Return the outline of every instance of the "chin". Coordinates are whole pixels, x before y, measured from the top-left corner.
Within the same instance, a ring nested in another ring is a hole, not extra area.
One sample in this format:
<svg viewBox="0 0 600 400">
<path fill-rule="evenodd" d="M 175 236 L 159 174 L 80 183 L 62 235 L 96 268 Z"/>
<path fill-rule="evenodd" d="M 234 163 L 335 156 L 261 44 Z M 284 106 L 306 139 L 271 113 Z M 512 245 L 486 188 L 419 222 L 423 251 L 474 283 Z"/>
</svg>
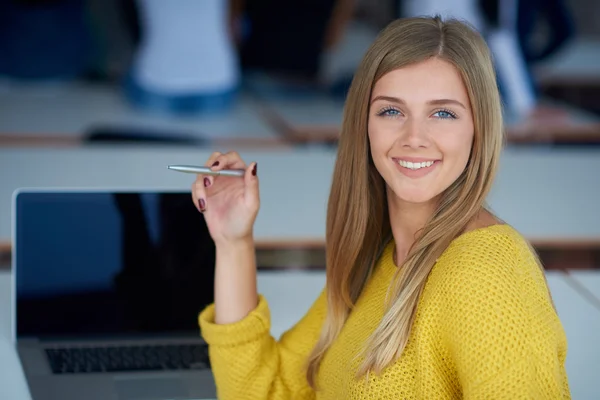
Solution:
<svg viewBox="0 0 600 400">
<path fill-rule="evenodd" d="M 392 188 L 393 195 L 402 202 L 416 204 L 423 204 L 432 202 L 436 196 L 433 192 L 428 191 L 410 190 L 393 190 Z"/>
</svg>

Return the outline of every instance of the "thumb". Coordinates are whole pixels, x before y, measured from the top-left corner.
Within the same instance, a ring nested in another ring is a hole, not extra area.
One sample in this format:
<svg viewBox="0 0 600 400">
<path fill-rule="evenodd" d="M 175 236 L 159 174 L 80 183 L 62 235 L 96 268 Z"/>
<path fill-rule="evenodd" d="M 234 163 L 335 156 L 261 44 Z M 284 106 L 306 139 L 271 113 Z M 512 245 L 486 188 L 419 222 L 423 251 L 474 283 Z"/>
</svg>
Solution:
<svg viewBox="0 0 600 400">
<path fill-rule="evenodd" d="M 257 173 L 257 163 L 253 161 L 248 167 L 246 171 L 244 176 L 245 184 L 245 188 L 244 199 L 247 206 L 254 209 L 258 208 L 259 204 L 259 185 Z"/>
</svg>

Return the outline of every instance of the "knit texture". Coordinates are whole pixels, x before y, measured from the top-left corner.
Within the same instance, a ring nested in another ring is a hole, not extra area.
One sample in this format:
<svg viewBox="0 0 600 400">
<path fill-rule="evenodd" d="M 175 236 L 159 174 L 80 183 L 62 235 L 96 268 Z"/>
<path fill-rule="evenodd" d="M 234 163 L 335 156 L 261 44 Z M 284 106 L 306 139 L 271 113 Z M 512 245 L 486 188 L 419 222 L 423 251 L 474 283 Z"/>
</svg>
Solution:
<svg viewBox="0 0 600 400">
<path fill-rule="evenodd" d="M 389 242 L 338 338 L 325 355 L 318 374 L 318 391 L 313 391 L 306 382 L 305 361 L 318 338 L 326 314 L 326 297 L 324 291 L 303 318 L 277 342 L 270 335 L 270 316 L 266 300 L 260 295 L 258 307 L 241 321 L 226 325 L 214 325 L 214 304 L 208 307 L 198 316 L 202 334 L 209 345 L 210 357 L 220 400 L 263 399 L 316 399 L 320 400 L 363 399 L 571 399 L 565 370 L 566 336 L 550 299 L 543 274 L 527 244 L 519 234 L 508 225 L 496 225 L 465 233 L 453 241 L 433 268 L 419 302 L 417 314 L 407 346 L 401 357 L 378 375 L 371 373 L 368 378 L 356 379 L 355 374 L 362 358 L 357 356 L 383 316 L 385 296 L 396 267 L 392 259 L 394 244 Z"/>
</svg>

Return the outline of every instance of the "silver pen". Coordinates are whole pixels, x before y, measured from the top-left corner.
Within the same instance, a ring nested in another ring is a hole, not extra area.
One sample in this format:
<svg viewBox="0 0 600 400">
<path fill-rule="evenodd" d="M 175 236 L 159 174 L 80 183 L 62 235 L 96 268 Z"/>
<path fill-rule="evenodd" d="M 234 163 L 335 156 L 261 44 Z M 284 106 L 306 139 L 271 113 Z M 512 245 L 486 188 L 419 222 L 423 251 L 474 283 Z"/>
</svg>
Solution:
<svg viewBox="0 0 600 400">
<path fill-rule="evenodd" d="M 245 170 L 241 169 L 217 170 L 215 171 L 208 167 L 203 166 L 183 165 L 168 165 L 168 168 L 180 172 L 189 173 L 210 175 L 215 176 L 224 176 L 243 177 L 245 173 Z"/>
</svg>

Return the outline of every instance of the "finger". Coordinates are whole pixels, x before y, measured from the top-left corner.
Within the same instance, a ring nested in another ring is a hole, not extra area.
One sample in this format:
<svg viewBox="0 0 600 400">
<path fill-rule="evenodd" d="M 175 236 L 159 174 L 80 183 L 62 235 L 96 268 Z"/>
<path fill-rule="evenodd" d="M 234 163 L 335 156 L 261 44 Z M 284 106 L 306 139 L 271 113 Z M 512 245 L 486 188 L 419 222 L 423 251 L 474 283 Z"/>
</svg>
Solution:
<svg viewBox="0 0 600 400">
<path fill-rule="evenodd" d="M 205 166 L 210 167 L 214 164 L 217 159 L 222 155 L 222 153 L 217 151 L 218 152 L 213 152 L 205 164 Z M 198 177 L 203 180 L 202 181 L 205 187 L 208 187 L 212 185 L 214 181 L 214 177 L 210 177 L 212 176 L 198 174 Z"/>
<path fill-rule="evenodd" d="M 222 153 L 217 151 L 218 152 L 213 152 L 204 165 L 209 167 L 213 165 L 213 164 L 217 159 L 219 157 L 223 154 Z"/>
<path fill-rule="evenodd" d="M 192 185 L 192 198 L 194 205 L 198 211 L 204 213 L 206 210 L 206 192 L 204 184 L 199 177 Z"/>
<path fill-rule="evenodd" d="M 235 169 L 246 169 L 246 165 L 239 154 L 233 150 L 232 152 L 228 152 L 217 157 L 210 167 L 214 170 L 218 170 L 234 168 Z"/>
<path fill-rule="evenodd" d="M 244 200 L 247 207 L 251 209 L 258 209 L 260 201 L 259 196 L 259 184 L 257 172 L 257 163 L 253 162 L 247 168 L 244 176 L 245 182 L 245 187 Z"/>
</svg>

